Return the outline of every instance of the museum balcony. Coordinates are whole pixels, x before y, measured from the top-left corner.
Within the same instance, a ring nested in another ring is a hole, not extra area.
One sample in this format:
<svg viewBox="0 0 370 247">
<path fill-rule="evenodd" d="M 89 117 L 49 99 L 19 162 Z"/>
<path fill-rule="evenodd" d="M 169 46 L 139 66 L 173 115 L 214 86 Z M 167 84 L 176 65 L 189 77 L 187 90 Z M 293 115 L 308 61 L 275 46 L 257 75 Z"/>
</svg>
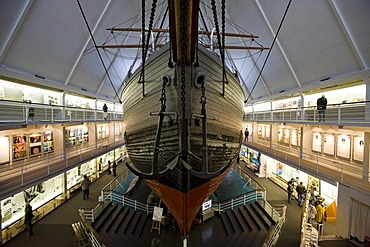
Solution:
<svg viewBox="0 0 370 247">
<path fill-rule="evenodd" d="M 319 120 L 319 115 L 317 110 L 317 106 L 303 107 L 291 108 L 268 110 L 258 110 L 246 112 L 243 117 L 244 122 L 267 122 L 280 123 L 303 124 L 312 124 L 344 126 L 362 126 L 366 127 L 370 126 L 370 101 L 362 101 L 360 102 L 354 102 L 335 104 L 328 104 L 325 114 L 325 122 Z"/>
<path fill-rule="evenodd" d="M 114 135 L 116 136 L 106 138 L 82 145 L 76 146 L 72 148 L 67 148 L 62 145 L 60 149 L 55 148 L 52 152 L 44 153 L 23 159 L 11 162 L 0 166 L 0 183 L 1 199 L 11 196 L 19 192 L 41 183 L 41 182 L 54 177 L 60 174 L 98 157 L 110 151 L 112 151 L 124 145 L 124 140 L 123 135 Z"/>
<path fill-rule="evenodd" d="M 366 193 L 370 193 L 370 173 L 368 169 L 364 168 L 363 164 L 359 162 L 347 160 L 346 159 L 329 155 L 323 155 L 310 149 L 301 147 L 295 147 L 271 141 L 261 140 L 257 138 L 249 138 L 249 141 L 242 143 L 247 147 L 264 154 L 271 158 L 289 165 L 330 183 L 335 184 L 339 182 L 349 187 L 360 189 Z"/>
<path fill-rule="evenodd" d="M 33 103 L 7 100 L 0 100 L 0 130 L 20 128 L 30 124 L 51 124 L 74 123 L 99 122 L 110 121 L 123 121 L 123 112 L 108 111 L 105 117 L 103 110 L 74 107 Z"/>
</svg>

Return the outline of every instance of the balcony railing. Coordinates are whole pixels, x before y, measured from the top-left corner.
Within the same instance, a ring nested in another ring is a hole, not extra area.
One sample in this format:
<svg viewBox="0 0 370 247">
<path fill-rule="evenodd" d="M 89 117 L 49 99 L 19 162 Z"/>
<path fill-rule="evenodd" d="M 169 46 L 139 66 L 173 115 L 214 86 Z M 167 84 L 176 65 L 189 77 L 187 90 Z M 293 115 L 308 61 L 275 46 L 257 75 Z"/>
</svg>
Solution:
<svg viewBox="0 0 370 247">
<path fill-rule="evenodd" d="M 332 182 L 338 182 L 343 183 L 351 187 L 355 186 L 355 187 L 360 188 L 366 191 L 370 191 L 370 172 L 363 169 L 363 164 L 351 161 L 336 157 L 328 156 L 324 156 L 320 153 L 315 152 L 309 149 L 293 147 L 268 141 L 255 138 L 250 138 L 250 141 L 244 142 L 247 146 L 280 161 L 309 172 L 321 178 L 325 178 Z"/>
<path fill-rule="evenodd" d="M 83 145 L 68 149 L 65 153 L 63 149 L 57 149 L 53 152 L 15 162 L 5 165 L 0 166 L 0 190 L 1 192 L 0 199 L 3 199 L 13 194 L 29 187 L 36 183 L 50 177 L 55 176 L 65 171 L 99 156 L 109 151 L 124 145 L 124 140 L 123 136 L 113 136 L 115 137 L 100 140 L 96 143 Z"/>
<path fill-rule="evenodd" d="M 370 126 L 370 101 L 364 101 L 362 102 L 356 102 L 336 104 L 332 104 L 328 105 L 325 114 L 325 123 L 341 126 L 345 125 L 352 126 Z M 315 124 L 320 123 L 318 113 L 317 106 L 311 106 L 313 107 L 295 108 L 261 111 L 256 111 L 244 114 L 244 121 L 259 122 L 272 122 L 295 123 L 311 123 Z"/>
<path fill-rule="evenodd" d="M 53 123 L 76 122 L 90 122 L 110 120 L 111 121 L 123 121 L 123 112 L 108 112 L 105 120 L 103 110 L 74 107 L 70 107 L 54 105 L 38 104 L 25 102 L 2 100 L 0 100 L 0 124 L 12 124 L 17 123 L 21 124 Z"/>
</svg>

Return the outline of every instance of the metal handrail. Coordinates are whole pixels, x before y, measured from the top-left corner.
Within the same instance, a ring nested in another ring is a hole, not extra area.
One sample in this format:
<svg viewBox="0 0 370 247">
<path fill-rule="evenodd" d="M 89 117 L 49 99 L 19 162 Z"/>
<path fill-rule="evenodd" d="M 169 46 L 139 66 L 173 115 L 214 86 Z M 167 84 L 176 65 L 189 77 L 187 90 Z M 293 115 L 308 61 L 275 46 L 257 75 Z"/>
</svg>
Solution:
<svg viewBox="0 0 370 247">
<path fill-rule="evenodd" d="M 103 139 L 96 144 L 87 144 L 68 149 L 66 154 L 63 149 L 55 149 L 53 152 L 30 158 L 18 161 L 11 162 L 9 165 L 4 165 L 0 167 L 0 189 L 2 192 L 1 198 L 7 195 L 8 192 L 13 190 L 18 187 L 23 187 L 28 184 L 31 184 L 39 179 L 50 175 L 59 173 L 67 168 L 71 168 L 104 153 L 109 150 L 124 144 L 124 136 L 114 136 L 114 137 Z"/>
<path fill-rule="evenodd" d="M 49 123 L 82 122 L 88 122 L 105 121 L 104 116 L 104 111 L 99 109 L 90 109 L 78 107 L 73 107 L 54 105 L 50 105 L 16 101 L 0 100 L 0 124 L 12 124 L 17 123 L 21 124 L 40 123 Z M 109 111 L 107 119 L 111 121 L 123 121 L 123 112 Z M 32 117 L 30 110 L 34 113 Z"/>
<path fill-rule="evenodd" d="M 266 239 L 263 245 L 263 247 L 268 247 L 275 246 L 276 243 L 279 237 L 281 230 L 282 227 L 286 220 L 286 212 L 287 206 L 285 205 L 274 205 L 273 208 L 279 215 L 279 219 L 273 229 L 270 233 L 268 237 Z"/>
<path fill-rule="evenodd" d="M 336 157 L 325 157 L 318 153 L 302 147 L 301 150 L 299 148 L 276 143 L 258 139 L 256 138 L 251 138 L 249 147 L 258 149 L 268 155 L 278 159 L 290 163 L 292 155 L 298 160 L 294 160 L 294 165 L 308 169 L 309 169 L 316 174 L 326 174 L 326 176 L 330 175 L 336 182 L 345 182 L 353 184 L 353 179 L 366 181 L 362 178 L 367 177 L 370 183 L 370 172 L 364 170 L 361 164 Z M 310 162 L 311 166 L 307 167 L 306 162 Z M 329 169 L 337 173 L 329 173 L 328 169 Z M 254 145 L 256 143 L 258 147 Z"/>
<path fill-rule="evenodd" d="M 293 123 L 301 123 L 305 124 L 310 123 L 315 124 L 320 123 L 318 115 L 317 106 L 313 106 L 309 107 L 294 108 L 282 109 L 267 110 L 259 111 L 245 112 L 243 117 L 244 121 L 261 122 L 270 122 Z M 369 118 L 370 112 L 368 105 L 370 101 L 362 101 L 360 102 L 353 102 L 327 105 L 325 116 L 325 122 L 331 124 L 340 125 L 369 126 L 370 124 Z"/>
</svg>

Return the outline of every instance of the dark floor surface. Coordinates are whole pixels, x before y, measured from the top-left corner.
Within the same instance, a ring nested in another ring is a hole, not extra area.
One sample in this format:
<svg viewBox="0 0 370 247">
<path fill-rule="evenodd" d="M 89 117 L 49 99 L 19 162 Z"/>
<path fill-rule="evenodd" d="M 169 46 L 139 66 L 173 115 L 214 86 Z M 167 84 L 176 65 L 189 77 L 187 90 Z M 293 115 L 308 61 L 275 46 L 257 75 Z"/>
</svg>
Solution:
<svg viewBox="0 0 370 247">
<path fill-rule="evenodd" d="M 86 200 L 82 200 L 82 193 L 77 194 L 34 225 L 34 236 L 30 237 L 26 237 L 25 231 L 3 245 L 7 247 L 47 247 L 73 247 L 78 246 L 72 229 L 71 224 L 79 221 L 78 208 L 90 208 L 95 207 L 98 203 L 98 197 L 102 188 L 114 178 L 112 175 L 104 175 L 93 183 L 90 188 L 90 199 Z M 300 243 L 300 225 L 301 207 L 298 206 L 296 200 L 291 204 L 287 203 L 287 193 L 282 189 L 268 179 L 255 176 L 253 172 L 246 168 L 247 173 L 265 188 L 267 192 L 267 201 L 272 205 L 279 205 L 283 204 L 287 205 L 287 220 L 283 227 L 278 241 L 276 244 L 277 247 L 298 247 Z M 328 247 L 334 246 L 339 247 L 352 247 L 357 246 L 346 240 L 332 240 L 328 241 L 320 241 L 319 246 Z M 324 222 L 324 235 L 335 235 L 335 223 L 330 223 Z M 121 163 L 117 168 L 117 173 L 121 173 L 124 167 Z M 244 168 L 245 164 L 241 163 Z M 190 246 L 197 247 L 199 246 Z"/>
</svg>

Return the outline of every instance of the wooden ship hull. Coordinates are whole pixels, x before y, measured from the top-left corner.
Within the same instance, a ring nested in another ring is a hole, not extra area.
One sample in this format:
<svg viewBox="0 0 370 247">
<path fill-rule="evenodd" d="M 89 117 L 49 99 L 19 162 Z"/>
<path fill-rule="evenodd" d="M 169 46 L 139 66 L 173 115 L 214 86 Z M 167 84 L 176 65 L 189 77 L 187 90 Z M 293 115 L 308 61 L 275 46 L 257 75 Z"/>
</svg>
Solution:
<svg viewBox="0 0 370 247">
<path fill-rule="evenodd" d="M 237 159 L 240 148 L 242 136 L 242 122 L 244 93 L 239 83 L 231 72 L 227 70 L 227 83 L 223 84 L 222 64 L 218 57 L 204 48 L 200 47 L 198 53 L 199 67 L 185 67 L 186 80 L 184 89 L 182 81 L 184 70 L 181 66 L 168 67 L 169 45 L 154 53 L 146 62 L 144 91 L 139 69 L 126 84 L 122 94 L 122 100 L 124 107 L 125 137 L 127 151 L 131 162 L 128 167 L 139 176 L 145 178 L 150 188 L 162 199 L 174 216 L 184 237 L 189 233 L 191 224 L 202 204 L 217 188 L 229 170 L 233 161 Z M 163 98 L 165 98 L 165 109 L 163 109 Z M 200 86 L 199 81 L 203 82 L 204 87 Z M 164 80 L 168 83 L 163 86 Z"/>
</svg>

